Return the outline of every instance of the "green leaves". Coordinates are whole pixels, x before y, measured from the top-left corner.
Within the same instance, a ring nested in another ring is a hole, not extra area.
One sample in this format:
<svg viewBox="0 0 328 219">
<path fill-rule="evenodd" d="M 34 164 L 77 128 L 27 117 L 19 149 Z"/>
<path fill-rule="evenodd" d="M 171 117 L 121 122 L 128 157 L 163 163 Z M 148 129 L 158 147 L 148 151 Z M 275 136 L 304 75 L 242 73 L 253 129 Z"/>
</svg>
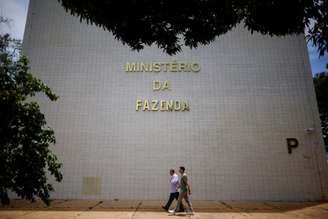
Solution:
<svg viewBox="0 0 328 219">
<path fill-rule="evenodd" d="M 307 13 L 311 15 L 308 23 L 313 22 L 308 25 L 309 29 L 308 31 L 307 38 L 309 41 L 313 42 L 314 46 L 317 47 L 319 52 L 320 52 L 320 56 L 324 56 L 324 54 L 328 52 L 328 0 L 316 0 L 314 9 L 312 9 Z"/>
<path fill-rule="evenodd" d="M 50 193 L 53 189 L 52 185 L 47 183 L 47 171 L 59 182 L 63 179 L 60 170 L 62 165 L 50 149 L 49 146 L 55 143 L 54 131 L 50 128 L 46 126 L 46 121 L 44 115 L 40 112 L 40 108 L 37 102 L 30 99 L 38 93 L 44 93 L 52 102 L 58 98 L 47 85 L 40 80 L 34 77 L 30 72 L 27 57 L 20 55 L 20 42 L 10 38 L 8 34 L 4 35 L 0 35 L 0 134 L 0 198 L 3 205 L 9 203 L 8 191 L 12 191 L 22 198 L 33 201 L 38 197 L 48 205 L 50 204 Z"/>
<path fill-rule="evenodd" d="M 328 72 L 323 72 L 319 74 L 318 74 L 313 78 L 316 94 L 319 110 L 323 135 L 325 145 L 328 145 Z"/>
<path fill-rule="evenodd" d="M 204 45 L 208 44 L 240 23 L 243 23 L 249 30 L 271 35 L 282 36 L 289 34 L 297 34 L 304 33 L 304 28 L 308 27 L 309 31 L 308 38 L 313 41 L 316 46 L 318 46 L 322 54 L 327 51 L 327 22 L 328 0 L 225 0 L 221 1 L 215 0 L 137 0 L 123 0 L 119 1 L 111 0 L 85 0 L 81 1 L 75 0 L 58 0 L 67 11 L 85 21 L 94 24 L 112 32 L 115 38 L 128 45 L 134 50 L 140 50 L 147 46 L 154 44 L 168 54 L 173 55 L 181 51 L 183 45 L 191 48 L 195 48 L 200 44 Z"/>
</svg>

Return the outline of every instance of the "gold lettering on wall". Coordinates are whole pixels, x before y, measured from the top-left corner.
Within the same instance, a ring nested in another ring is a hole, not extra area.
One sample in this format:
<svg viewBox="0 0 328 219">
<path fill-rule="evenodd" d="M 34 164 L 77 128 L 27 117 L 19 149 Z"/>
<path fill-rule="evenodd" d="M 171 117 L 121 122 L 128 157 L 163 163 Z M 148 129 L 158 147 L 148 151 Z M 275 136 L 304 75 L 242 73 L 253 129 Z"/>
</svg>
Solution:
<svg viewBox="0 0 328 219">
<path fill-rule="evenodd" d="M 161 81 L 156 80 L 154 81 L 153 82 L 153 91 L 158 91 L 171 90 L 170 87 L 170 82 L 168 81 L 161 82 Z"/>
<path fill-rule="evenodd" d="M 175 111 L 179 111 L 183 112 L 186 111 L 190 111 L 190 107 L 188 102 L 183 100 L 155 100 L 157 99 L 147 100 L 148 99 L 143 100 L 137 99 L 136 102 L 136 111 L 168 111 L 172 112 Z"/>
<path fill-rule="evenodd" d="M 200 71 L 201 67 L 199 63 L 191 62 L 181 62 L 174 61 L 170 62 L 127 62 L 124 67 L 125 72 L 153 72 L 157 73 L 162 72 L 192 72 L 196 73 Z M 137 112 L 141 111 L 166 112 L 181 112 L 190 111 L 190 105 L 188 101 L 182 100 L 164 100 L 150 99 L 152 100 L 144 99 L 137 99 L 135 103 L 135 109 Z M 153 80 L 152 85 L 152 90 L 157 92 L 164 91 L 171 91 L 171 82 L 167 80 L 163 81 L 157 80 Z"/>
<path fill-rule="evenodd" d="M 141 62 L 128 62 L 126 63 L 124 68 L 126 73 L 127 72 L 156 72 L 154 73 L 163 72 L 199 72 L 201 68 L 199 63 L 191 63 L 172 61 L 174 62 L 151 62 L 147 63 Z"/>
</svg>

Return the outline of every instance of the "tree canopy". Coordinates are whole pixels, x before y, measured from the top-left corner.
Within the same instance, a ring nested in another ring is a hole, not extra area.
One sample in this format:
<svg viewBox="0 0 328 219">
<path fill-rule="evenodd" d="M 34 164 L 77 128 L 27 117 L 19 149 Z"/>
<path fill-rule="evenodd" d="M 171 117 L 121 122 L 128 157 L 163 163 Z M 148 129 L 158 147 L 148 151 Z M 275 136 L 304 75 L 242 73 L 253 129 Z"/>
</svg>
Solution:
<svg viewBox="0 0 328 219">
<path fill-rule="evenodd" d="M 45 116 L 41 113 L 39 105 L 31 97 L 38 93 L 44 93 L 52 102 L 58 98 L 47 85 L 32 75 L 29 69 L 27 58 L 21 55 L 20 50 L 20 42 L 11 38 L 8 34 L 0 35 L 0 137 L 0 197 L 2 204 L 8 204 L 10 200 L 8 195 L 9 191 L 16 193 L 18 197 L 33 201 L 37 197 L 41 198 L 46 204 L 49 204 L 50 193 L 53 189 L 52 185 L 48 183 L 48 177 L 47 172 L 54 176 L 57 181 L 62 181 L 62 175 L 60 171 L 61 164 L 54 153 L 50 150 L 49 146 L 55 143 L 54 131 L 50 128 L 46 126 Z M 0 17 L 0 23 L 8 21 Z"/>
<path fill-rule="evenodd" d="M 204 45 L 208 44 L 240 23 L 243 23 L 247 29 L 265 34 L 280 36 L 291 34 L 299 34 L 304 32 L 305 27 L 309 28 L 307 38 L 313 42 L 319 49 L 322 56 L 327 50 L 327 44 L 328 0 L 225 0 L 223 1 L 213 0 L 98 0 L 58 0 L 67 11 L 83 20 L 97 25 L 113 33 L 114 37 L 136 50 L 144 49 L 144 46 L 156 45 L 165 52 L 171 55 L 178 53 L 184 45 L 194 49 L 200 44 Z"/>
</svg>

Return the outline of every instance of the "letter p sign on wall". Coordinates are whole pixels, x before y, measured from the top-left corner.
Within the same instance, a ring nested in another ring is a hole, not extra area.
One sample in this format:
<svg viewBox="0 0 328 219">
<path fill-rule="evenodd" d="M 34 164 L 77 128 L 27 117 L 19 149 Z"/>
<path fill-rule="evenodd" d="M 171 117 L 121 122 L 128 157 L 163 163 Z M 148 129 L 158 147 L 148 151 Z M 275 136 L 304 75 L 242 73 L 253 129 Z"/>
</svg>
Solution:
<svg viewBox="0 0 328 219">
<path fill-rule="evenodd" d="M 295 138 L 287 138 L 286 141 L 287 139 L 287 143 L 288 153 L 291 154 L 293 149 L 297 148 L 299 144 L 298 140 Z"/>
</svg>

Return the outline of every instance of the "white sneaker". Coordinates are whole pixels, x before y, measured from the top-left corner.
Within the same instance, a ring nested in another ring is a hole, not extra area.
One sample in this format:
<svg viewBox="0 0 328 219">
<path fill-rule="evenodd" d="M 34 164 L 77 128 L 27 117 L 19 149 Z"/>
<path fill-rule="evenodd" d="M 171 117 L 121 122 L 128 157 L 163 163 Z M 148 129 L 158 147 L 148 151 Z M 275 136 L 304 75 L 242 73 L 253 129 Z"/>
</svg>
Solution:
<svg viewBox="0 0 328 219">
<path fill-rule="evenodd" d="M 173 210 L 168 210 L 168 214 L 169 213 L 174 215 L 175 214 L 175 210 L 171 209 Z"/>
</svg>

